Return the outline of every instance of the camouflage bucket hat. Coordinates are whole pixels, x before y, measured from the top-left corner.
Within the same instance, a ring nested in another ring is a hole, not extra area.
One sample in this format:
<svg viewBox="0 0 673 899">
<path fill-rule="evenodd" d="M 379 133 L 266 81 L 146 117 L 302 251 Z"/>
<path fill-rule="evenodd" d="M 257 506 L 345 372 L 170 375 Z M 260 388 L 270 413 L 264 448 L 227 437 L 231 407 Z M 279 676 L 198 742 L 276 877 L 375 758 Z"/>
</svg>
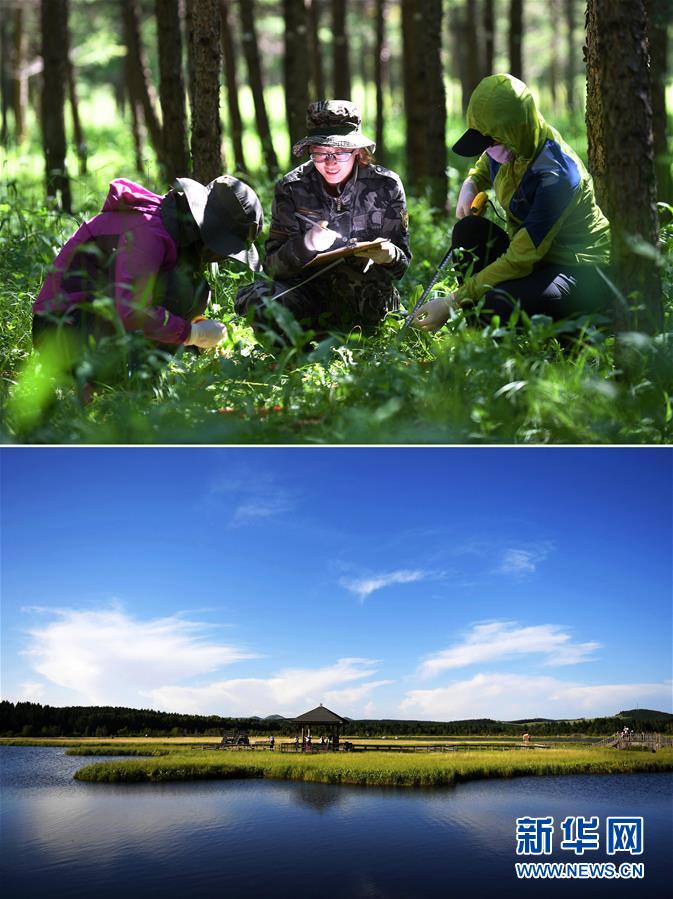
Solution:
<svg viewBox="0 0 673 899">
<path fill-rule="evenodd" d="M 349 149 L 367 148 L 374 152 L 375 142 L 361 134 L 361 116 L 358 107 L 350 101 L 336 100 L 321 100 L 308 105 L 306 122 L 307 134 L 294 145 L 292 151 L 295 156 L 300 156 L 310 145 L 327 146 Z"/>
</svg>

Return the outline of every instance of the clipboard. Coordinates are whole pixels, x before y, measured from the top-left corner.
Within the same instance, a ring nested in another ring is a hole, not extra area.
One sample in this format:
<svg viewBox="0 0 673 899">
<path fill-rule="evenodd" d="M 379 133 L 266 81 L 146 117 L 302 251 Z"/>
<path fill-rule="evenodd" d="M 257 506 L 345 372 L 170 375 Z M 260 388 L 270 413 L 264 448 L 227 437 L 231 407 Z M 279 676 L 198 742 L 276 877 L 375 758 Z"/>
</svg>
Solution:
<svg viewBox="0 0 673 899">
<path fill-rule="evenodd" d="M 324 252 L 320 253 L 304 266 L 304 268 L 316 267 L 336 260 L 340 258 L 351 256 L 361 250 L 376 247 L 384 240 L 382 237 L 372 241 L 349 243 L 345 246 L 332 250 L 328 250 Z"/>
</svg>

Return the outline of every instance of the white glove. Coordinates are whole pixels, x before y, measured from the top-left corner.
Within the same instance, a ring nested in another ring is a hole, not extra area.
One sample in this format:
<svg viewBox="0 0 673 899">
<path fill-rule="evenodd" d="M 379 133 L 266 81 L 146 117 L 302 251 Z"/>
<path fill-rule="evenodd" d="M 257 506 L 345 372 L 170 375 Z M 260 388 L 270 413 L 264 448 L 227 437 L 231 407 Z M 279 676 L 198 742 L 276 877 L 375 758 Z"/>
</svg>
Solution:
<svg viewBox="0 0 673 899">
<path fill-rule="evenodd" d="M 418 311 L 412 320 L 411 324 L 415 327 L 428 331 L 435 331 L 445 324 L 449 317 L 450 311 L 450 306 L 454 298 L 453 293 L 447 296 L 433 299 L 424 304 Z"/>
<path fill-rule="evenodd" d="M 190 336 L 184 341 L 184 345 L 192 345 L 202 348 L 211 348 L 216 346 L 223 340 L 226 335 L 226 328 L 222 323 L 209 319 L 205 319 L 192 323 Z"/>
<path fill-rule="evenodd" d="M 456 215 L 459 220 L 470 214 L 470 209 L 473 201 L 479 192 L 476 184 L 471 178 L 467 178 L 464 182 L 461 188 L 456 207 Z"/>
<path fill-rule="evenodd" d="M 318 252 L 323 252 L 330 248 L 339 236 L 338 233 L 326 228 L 321 227 L 320 224 L 317 224 L 304 234 L 304 239 L 306 248 L 311 251 Z"/>
<path fill-rule="evenodd" d="M 382 240 L 374 247 L 358 251 L 353 255 L 368 258 L 374 263 L 380 265 L 389 265 L 394 263 L 397 255 L 395 246 L 390 240 Z"/>
</svg>

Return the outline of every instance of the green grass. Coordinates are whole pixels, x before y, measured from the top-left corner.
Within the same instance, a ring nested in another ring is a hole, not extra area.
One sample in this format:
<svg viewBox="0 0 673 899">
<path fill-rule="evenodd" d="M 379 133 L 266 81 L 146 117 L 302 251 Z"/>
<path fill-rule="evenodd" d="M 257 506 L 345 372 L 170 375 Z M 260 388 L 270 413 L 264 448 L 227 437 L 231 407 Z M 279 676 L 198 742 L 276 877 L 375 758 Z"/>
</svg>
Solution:
<svg viewBox="0 0 673 899">
<path fill-rule="evenodd" d="M 665 332 L 655 337 L 624 335 L 619 343 L 589 322 L 571 341 L 561 326 L 539 316 L 519 328 L 473 328 L 460 314 L 438 337 L 410 330 L 400 335 L 400 318 L 389 318 L 375 336 L 327 340 L 305 351 L 297 344 L 274 356 L 233 313 L 234 292 L 250 275 L 224 269 L 212 279 L 214 315 L 230 325 L 222 355 L 180 353 L 167 365 L 158 353 L 149 353 L 132 378 L 103 389 L 83 408 L 69 378 L 56 365 L 38 364 L 31 354 L 31 306 L 54 255 L 80 219 L 98 211 L 109 180 L 122 174 L 133 177 L 128 129 L 116 121 L 122 143 L 106 139 L 115 110 L 104 102 L 99 120 L 91 113 L 92 174 L 75 180 L 76 217 L 61 216 L 41 206 L 41 158 L 35 128 L 31 144 L 9 156 L 0 175 L 0 403 L 3 407 L 0 440 L 33 443 L 302 443 L 581 443 L 669 443 L 673 436 L 673 318 L 670 256 L 673 228 L 662 230 L 667 310 Z M 434 221 L 427 199 L 409 196 L 413 264 L 399 286 L 404 303 L 410 307 L 446 250 L 451 220 Z M 254 174 L 251 178 L 268 215 L 273 185 Z M 163 191 L 151 164 L 144 183 Z M 131 353 L 133 338 L 123 337 L 116 349 Z M 454 286 L 450 275 L 437 289 L 449 290 Z M 452 194 L 460 182 L 459 172 L 453 171 Z M 462 123 L 457 118 L 448 128 L 457 133 Z"/>
<path fill-rule="evenodd" d="M 419 755 L 389 755 L 375 752 L 358 754 L 343 753 L 325 756 L 297 756 L 280 753 L 235 753 L 203 751 L 199 754 L 182 752 L 159 758 L 93 764 L 76 771 L 75 779 L 90 782 L 121 783 L 214 779 L 266 778 L 328 783 L 388 786 L 443 786 L 470 780 L 534 775 L 607 774 L 653 771 L 660 772 L 673 770 L 673 749 L 663 749 L 656 753 L 599 749 L 551 749 L 547 750 L 471 752 Z"/>
</svg>

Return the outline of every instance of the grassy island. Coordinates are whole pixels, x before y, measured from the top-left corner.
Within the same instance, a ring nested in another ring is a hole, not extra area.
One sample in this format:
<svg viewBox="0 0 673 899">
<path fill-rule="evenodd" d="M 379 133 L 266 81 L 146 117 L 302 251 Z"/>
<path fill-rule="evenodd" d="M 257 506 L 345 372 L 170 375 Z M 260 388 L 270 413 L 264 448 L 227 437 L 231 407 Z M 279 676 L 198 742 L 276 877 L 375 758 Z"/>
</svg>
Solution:
<svg viewBox="0 0 673 899">
<path fill-rule="evenodd" d="M 163 752 L 157 746 L 152 757 L 94 763 L 78 770 L 74 775 L 79 781 L 106 783 L 126 783 L 213 779 L 266 778 L 340 784 L 406 786 L 445 786 L 469 780 L 537 775 L 602 774 L 641 772 L 661 772 L 673 770 L 673 749 L 665 748 L 655 753 L 633 750 L 616 750 L 607 748 L 555 749 L 516 751 L 474 751 L 392 755 L 375 752 L 307 756 L 267 752 L 177 751 Z"/>
</svg>

